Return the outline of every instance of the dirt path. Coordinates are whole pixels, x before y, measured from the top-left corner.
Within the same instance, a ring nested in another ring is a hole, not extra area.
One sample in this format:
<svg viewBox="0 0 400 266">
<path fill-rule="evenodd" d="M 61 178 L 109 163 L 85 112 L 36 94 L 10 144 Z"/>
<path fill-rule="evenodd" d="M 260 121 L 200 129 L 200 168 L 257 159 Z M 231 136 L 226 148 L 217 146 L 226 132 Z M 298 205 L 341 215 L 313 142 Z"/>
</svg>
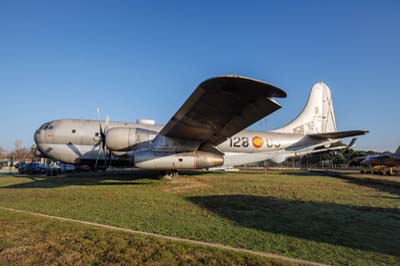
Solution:
<svg viewBox="0 0 400 266">
<path fill-rule="evenodd" d="M 188 243 L 190 244 L 220 249 L 242 253 L 254 255 L 268 258 L 281 260 L 304 265 L 309 265 L 318 266 L 327 265 L 319 263 L 292 258 L 274 254 L 261 252 L 224 245 L 193 240 L 175 237 L 168 236 L 152 233 L 129 229 L 119 227 L 96 223 L 86 221 L 67 218 L 47 215 L 28 211 L 14 209 L 12 208 L 0 207 L 0 209 L 10 211 L 42 217 L 51 219 L 56 220 L 63 221 L 88 225 L 109 230 L 116 231 L 145 236 L 156 238 L 160 238 L 176 242 Z"/>
</svg>

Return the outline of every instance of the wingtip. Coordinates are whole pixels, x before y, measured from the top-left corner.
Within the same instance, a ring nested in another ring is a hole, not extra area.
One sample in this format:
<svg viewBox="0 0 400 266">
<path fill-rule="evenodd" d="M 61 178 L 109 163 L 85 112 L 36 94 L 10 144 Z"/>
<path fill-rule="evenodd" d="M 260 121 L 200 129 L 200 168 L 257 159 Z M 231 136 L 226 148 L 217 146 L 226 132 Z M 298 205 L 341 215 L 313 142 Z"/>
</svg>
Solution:
<svg viewBox="0 0 400 266">
<path fill-rule="evenodd" d="M 256 83 L 263 86 L 268 88 L 270 93 L 269 97 L 281 98 L 285 98 L 287 97 L 287 93 L 282 89 L 276 86 L 266 82 L 256 79 L 240 75 L 230 74 L 228 75 L 223 75 L 210 78 L 202 82 L 202 84 L 209 82 L 213 80 L 220 80 L 229 79 L 227 80 L 234 79 L 238 79 L 250 82 Z"/>
</svg>

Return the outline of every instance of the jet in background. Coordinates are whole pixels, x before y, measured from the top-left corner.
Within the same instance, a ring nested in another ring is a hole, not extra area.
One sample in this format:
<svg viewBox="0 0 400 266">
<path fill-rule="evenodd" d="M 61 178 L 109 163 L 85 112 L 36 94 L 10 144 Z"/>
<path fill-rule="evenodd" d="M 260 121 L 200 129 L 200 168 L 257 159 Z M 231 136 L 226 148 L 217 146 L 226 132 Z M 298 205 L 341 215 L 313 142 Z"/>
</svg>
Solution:
<svg viewBox="0 0 400 266">
<path fill-rule="evenodd" d="M 400 166 L 400 145 L 397 150 L 393 153 L 385 153 L 379 154 L 369 155 L 362 161 L 361 162 L 362 165 L 367 166 L 371 169 L 370 171 L 373 173 L 385 174 L 392 175 L 394 166 L 395 167 Z M 370 172 L 368 171 L 362 170 L 365 172 Z"/>
<path fill-rule="evenodd" d="M 92 120 L 69 119 L 52 121 L 44 124 L 36 131 L 34 138 L 40 155 L 71 164 L 86 164 L 98 169 L 110 166 L 122 166 L 163 171 L 165 178 L 171 179 L 177 177 L 177 170 L 223 168 L 266 160 L 271 160 L 278 163 L 292 156 L 336 149 L 330 146 L 343 138 L 366 134 L 363 130 L 337 132 L 331 93 L 327 85 L 321 82 L 315 84 L 312 88 L 307 104 L 297 118 L 281 128 L 269 131 L 253 131 L 244 129 L 282 107 L 274 98 L 286 98 L 286 93 L 278 87 L 256 80 L 239 76 L 220 76 L 203 81 L 165 126 L 157 125 L 151 120 L 139 120 L 135 123 L 123 122 L 110 122 L 108 115 L 105 122 Z"/>
</svg>

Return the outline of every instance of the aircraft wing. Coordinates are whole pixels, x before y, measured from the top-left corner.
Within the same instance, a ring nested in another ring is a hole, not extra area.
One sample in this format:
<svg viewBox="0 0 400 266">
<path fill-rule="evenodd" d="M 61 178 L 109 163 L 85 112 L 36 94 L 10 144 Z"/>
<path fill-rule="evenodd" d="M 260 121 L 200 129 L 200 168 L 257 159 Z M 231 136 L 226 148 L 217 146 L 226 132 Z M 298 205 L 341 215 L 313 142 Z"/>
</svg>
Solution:
<svg viewBox="0 0 400 266">
<path fill-rule="evenodd" d="M 272 97 L 286 98 L 286 93 L 282 90 L 272 85 L 263 82 L 248 78 L 239 76 L 222 76 L 209 79 L 201 83 L 161 131 L 160 135 L 168 137 L 186 140 L 198 141 L 204 144 L 218 145 L 223 142 L 229 137 L 244 129 L 255 122 L 281 108 L 281 107 Z"/>
</svg>

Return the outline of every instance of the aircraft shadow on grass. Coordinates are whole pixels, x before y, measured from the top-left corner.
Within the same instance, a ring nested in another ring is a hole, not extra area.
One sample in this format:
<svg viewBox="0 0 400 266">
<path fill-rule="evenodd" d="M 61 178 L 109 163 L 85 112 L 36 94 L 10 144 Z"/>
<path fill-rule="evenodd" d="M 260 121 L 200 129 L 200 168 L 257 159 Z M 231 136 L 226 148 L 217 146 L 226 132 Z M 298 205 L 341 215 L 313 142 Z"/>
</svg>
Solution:
<svg viewBox="0 0 400 266">
<path fill-rule="evenodd" d="M 27 188 L 53 188 L 69 186 L 89 186 L 93 185 L 100 186 L 127 185 L 146 185 L 151 183 L 151 181 L 145 179 L 155 178 L 155 173 L 110 173 L 91 173 L 69 174 L 56 176 L 36 175 L 31 176 L 29 175 L 15 175 L 15 177 L 22 178 L 27 178 L 31 179 L 31 182 L 22 183 L 10 185 L 2 188 L 22 189 Z"/>
<path fill-rule="evenodd" d="M 187 197 L 186 199 L 224 218 L 232 221 L 240 226 L 258 230 L 300 238 L 336 245 L 344 246 L 361 250 L 377 252 L 400 257 L 400 240 L 397 235 L 400 230 L 400 209 L 392 208 L 380 208 L 345 205 L 330 203 L 278 199 L 273 197 L 246 195 L 216 195 L 214 196 L 205 196 Z"/>
<path fill-rule="evenodd" d="M 84 173 L 74 173 L 55 176 L 37 175 L 13 175 L 14 177 L 21 178 L 27 178 L 31 179 L 31 182 L 22 183 L 1 187 L 0 188 L 10 188 L 14 189 L 33 188 L 53 188 L 69 186 L 80 186 L 82 185 L 87 186 L 94 185 L 101 186 L 124 185 L 147 185 L 152 183 L 151 179 L 160 180 L 160 175 L 159 171 L 134 171 L 124 171 L 110 172 L 96 173 L 92 172 Z M 181 173 L 189 176 L 203 174 L 209 174 L 208 172 L 194 171 L 185 171 Z"/>
<path fill-rule="evenodd" d="M 400 199 L 400 176 L 398 182 L 380 179 L 372 177 L 360 178 L 355 177 L 350 174 L 335 172 L 331 172 L 327 171 L 323 172 L 317 172 L 295 171 L 289 171 L 282 173 L 287 175 L 302 176 L 320 176 L 322 175 L 330 178 L 334 178 L 341 179 L 353 184 L 374 189 L 379 192 L 383 192 L 398 196 Z"/>
</svg>

